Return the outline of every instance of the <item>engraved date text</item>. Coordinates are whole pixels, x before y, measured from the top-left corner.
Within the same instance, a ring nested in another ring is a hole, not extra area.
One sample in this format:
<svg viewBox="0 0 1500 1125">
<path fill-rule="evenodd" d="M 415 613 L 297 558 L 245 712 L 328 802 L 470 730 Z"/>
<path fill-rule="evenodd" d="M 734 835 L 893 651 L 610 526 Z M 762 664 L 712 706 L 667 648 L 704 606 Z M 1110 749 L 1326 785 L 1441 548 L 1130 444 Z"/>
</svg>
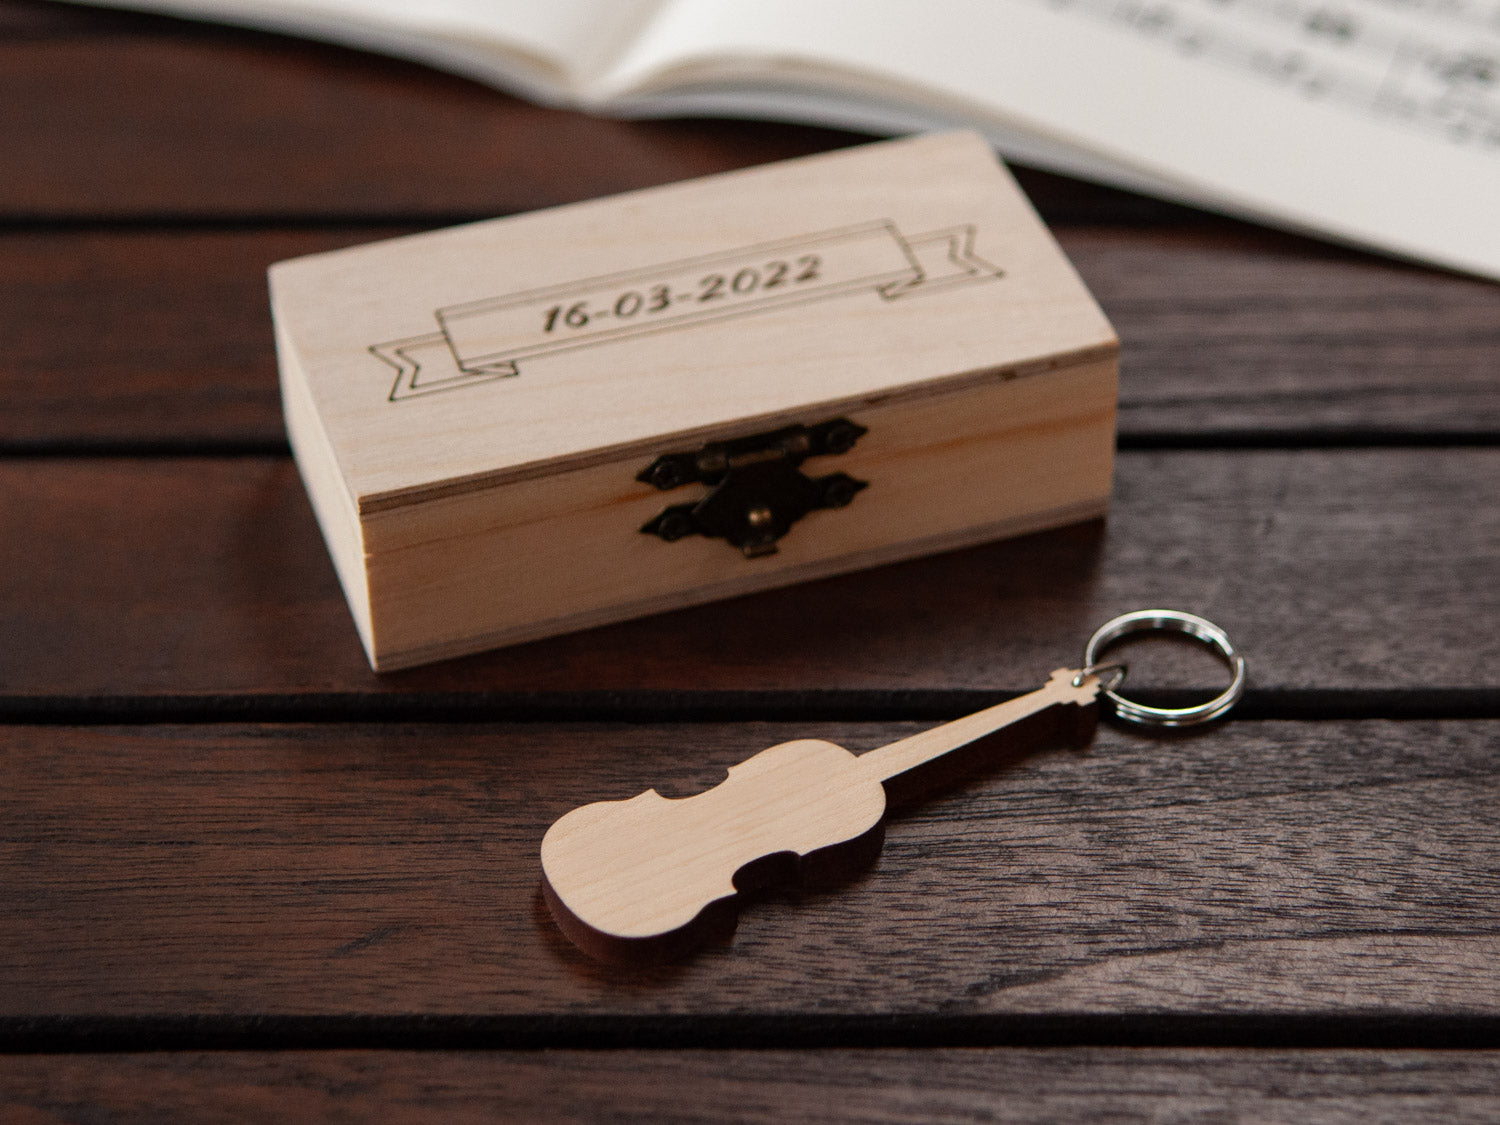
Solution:
<svg viewBox="0 0 1500 1125">
<path fill-rule="evenodd" d="M 764 294 L 818 280 L 821 276 L 822 260 L 817 254 L 805 254 L 789 260 L 773 260 L 741 267 L 731 272 L 706 273 L 690 285 L 657 284 L 625 290 L 604 301 L 580 300 L 554 304 L 544 311 L 542 329 L 544 333 L 584 328 L 602 319 L 628 320 L 660 314 L 674 309 Z"/>
</svg>

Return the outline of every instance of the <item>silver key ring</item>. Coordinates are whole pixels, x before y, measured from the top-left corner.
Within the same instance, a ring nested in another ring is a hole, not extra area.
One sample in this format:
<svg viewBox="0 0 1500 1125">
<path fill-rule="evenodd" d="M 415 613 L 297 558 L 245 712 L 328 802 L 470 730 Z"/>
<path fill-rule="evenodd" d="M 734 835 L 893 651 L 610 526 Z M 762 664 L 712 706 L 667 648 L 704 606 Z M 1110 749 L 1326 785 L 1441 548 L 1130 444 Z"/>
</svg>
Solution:
<svg viewBox="0 0 1500 1125">
<path fill-rule="evenodd" d="M 1090 637 L 1085 647 L 1083 661 L 1086 670 L 1104 667 L 1098 664 L 1098 655 L 1119 639 L 1131 633 L 1155 631 L 1181 632 L 1207 643 L 1227 662 L 1232 672 L 1232 682 L 1223 693 L 1200 705 L 1177 709 L 1152 707 L 1127 699 L 1114 690 L 1123 678 L 1122 673 L 1101 690 L 1114 703 L 1117 717 L 1140 724 L 1167 727 L 1182 727 L 1210 721 L 1225 714 L 1243 695 L 1246 684 L 1246 663 L 1222 628 L 1204 618 L 1180 610 L 1148 609 L 1125 614 L 1108 621 Z"/>
</svg>

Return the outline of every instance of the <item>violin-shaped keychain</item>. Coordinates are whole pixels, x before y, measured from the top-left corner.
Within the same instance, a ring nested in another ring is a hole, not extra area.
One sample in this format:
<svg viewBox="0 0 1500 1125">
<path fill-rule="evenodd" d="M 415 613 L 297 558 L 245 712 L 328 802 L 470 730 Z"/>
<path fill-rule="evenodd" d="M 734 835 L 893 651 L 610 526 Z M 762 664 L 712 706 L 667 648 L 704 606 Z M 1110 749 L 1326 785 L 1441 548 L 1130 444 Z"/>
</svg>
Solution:
<svg viewBox="0 0 1500 1125">
<path fill-rule="evenodd" d="M 568 812 L 551 826 L 541 844 L 544 897 L 564 933 L 585 953 L 610 964 L 647 964 L 672 959 L 734 931 L 738 893 L 771 885 L 826 886 L 872 863 L 881 849 L 886 809 L 1017 754 L 1056 744 L 1080 749 L 1090 741 L 1097 724 L 1101 695 L 1111 701 L 1116 718 L 1151 726 L 1182 727 L 1211 720 L 1225 714 L 1245 691 L 1246 664 L 1222 629 L 1202 617 L 1180 611 L 1152 609 L 1122 615 L 1106 623 L 1088 640 L 1079 669 L 1059 669 L 1036 691 L 858 755 L 830 742 L 807 739 L 777 744 L 730 768 L 726 780 L 706 792 L 683 799 L 662 798 L 653 788 L 629 800 L 596 802 Z M 1201 705 L 1176 709 L 1147 706 L 1119 694 L 1126 667 L 1098 662 L 1102 652 L 1126 635 L 1145 631 L 1178 631 L 1209 644 L 1228 664 L 1233 678 L 1225 692 Z"/>
</svg>

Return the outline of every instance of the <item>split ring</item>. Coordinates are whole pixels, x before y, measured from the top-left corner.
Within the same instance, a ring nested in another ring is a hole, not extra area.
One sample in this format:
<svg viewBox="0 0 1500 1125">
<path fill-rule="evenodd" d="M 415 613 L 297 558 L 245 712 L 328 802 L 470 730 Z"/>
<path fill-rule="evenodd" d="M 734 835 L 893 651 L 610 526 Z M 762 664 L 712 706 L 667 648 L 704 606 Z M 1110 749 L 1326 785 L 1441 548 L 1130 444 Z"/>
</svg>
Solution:
<svg viewBox="0 0 1500 1125">
<path fill-rule="evenodd" d="M 1231 683 L 1220 695 L 1200 705 L 1184 708 L 1153 707 L 1127 699 L 1116 691 L 1117 680 L 1101 690 L 1113 702 L 1117 717 L 1140 724 L 1167 727 L 1184 727 L 1213 720 L 1225 714 L 1243 695 L 1246 684 L 1246 663 L 1223 629 L 1204 618 L 1180 610 L 1148 609 L 1125 614 L 1106 622 L 1089 639 L 1084 650 L 1083 665 L 1087 668 L 1097 666 L 1099 654 L 1125 635 L 1142 632 L 1181 632 L 1206 643 L 1226 661 L 1232 673 Z"/>
</svg>

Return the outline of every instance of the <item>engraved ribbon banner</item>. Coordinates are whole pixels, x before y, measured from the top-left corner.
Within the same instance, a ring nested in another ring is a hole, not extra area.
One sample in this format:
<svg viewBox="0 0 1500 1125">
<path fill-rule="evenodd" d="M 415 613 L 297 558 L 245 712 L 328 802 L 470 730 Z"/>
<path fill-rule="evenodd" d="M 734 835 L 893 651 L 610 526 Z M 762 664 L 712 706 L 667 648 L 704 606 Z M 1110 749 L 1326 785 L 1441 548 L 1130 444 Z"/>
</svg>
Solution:
<svg viewBox="0 0 1500 1125">
<path fill-rule="evenodd" d="M 861 292 L 889 300 L 1000 277 L 1001 271 L 974 255 L 974 226 L 962 225 L 909 237 L 901 235 L 892 222 L 882 220 L 670 263 L 436 309 L 438 332 L 370 346 L 371 352 L 398 372 L 388 399 L 393 401 L 517 375 L 519 360 L 572 349 Z"/>
</svg>

